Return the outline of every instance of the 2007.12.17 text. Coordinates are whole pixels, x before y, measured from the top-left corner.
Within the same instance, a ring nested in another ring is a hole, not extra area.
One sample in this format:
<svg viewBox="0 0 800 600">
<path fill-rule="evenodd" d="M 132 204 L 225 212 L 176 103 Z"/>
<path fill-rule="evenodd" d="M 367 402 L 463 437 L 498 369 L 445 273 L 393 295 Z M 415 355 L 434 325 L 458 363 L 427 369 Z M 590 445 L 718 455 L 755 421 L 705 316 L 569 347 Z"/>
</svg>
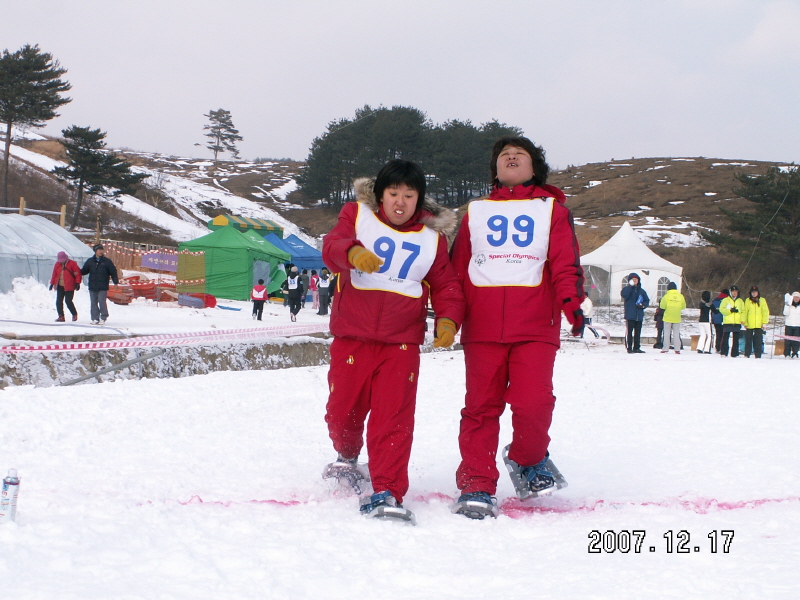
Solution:
<svg viewBox="0 0 800 600">
<path fill-rule="evenodd" d="M 588 553 L 608 553 L 619 552 L 624 554 L 629 552 L 640 553 L 644 550 L 652 553 L 656 552 L 659 548 L 667 553 L 675 553 L 686 554 L 694 552 L 698 553 L 705 550 L 715 554 L 719 552 L 729 553 L 734 536 L 734 530 L 714 530 L 707 534 L 709 542 L 702 545 L 691 545 L 691 534 L 685 530 L 681 530 L 676 533 L 671 530 L 666 531 L 661 537 L 665 540 L 657 545 L 645 545 L 647 535 L 645 530 L 607 530 L 603 532 L 594 529 L 588 535 L 590 542 L 588 548 Z"/>
</svg>

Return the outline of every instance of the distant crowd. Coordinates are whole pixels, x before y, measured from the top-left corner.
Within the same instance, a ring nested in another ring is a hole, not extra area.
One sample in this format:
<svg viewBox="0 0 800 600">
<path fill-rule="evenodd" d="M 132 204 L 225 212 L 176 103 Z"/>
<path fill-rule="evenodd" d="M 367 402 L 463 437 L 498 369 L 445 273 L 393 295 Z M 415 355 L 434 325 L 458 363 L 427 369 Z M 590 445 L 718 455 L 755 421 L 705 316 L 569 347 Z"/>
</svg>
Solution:
<svg viewBox="0 0 800 600">
<path fill-rule="evenodd" d="M 701 354 L 718 354 L 724 357 L 738 357 L 742 353 L 747 357 L 761 358 L 764 348 L 764 336 L 770 313 L 767 301 L 761 295 L 757 285 L 750 286 L 747 298 L 741 298 L 738 286 L 733 285 L 728 289 L 724 289 L 713 299 L 710 291 L 702 291 L 698 324 L 699 334 L 696 351 Z M 681 336 L 682 313 L 686 308 L 686 301 L 674 282 L 670 282 L 665 295 L 660 299 L 654 316 L 657 332 L 657 340 L 653 347 L 665 354 L 672 350 L 679 355 L 683 347 Z M 641 330 L 644 319 L 644 310 L 650 303 L 650 298 L 641 285 L 638 273 L 631 273 L 628 278 L 628 285 L 621 291 L 626 325 L 625 346 L 629 354 L 644 353 L 641 347 Z M 800 348 L 800 292 L 786 293 L 783 313 L 785 317 L 784 346 L 783 356 L 797 359 Z"/>
<path fill-rule="evenodd" d="M 319 274 L 313 268 L 309 274 L 307 269 L 299 270 L 297 266 L 290 263 L 287 267 L 287 278 L 281 286 L 284 306 L 288 307 L 291 321 L 296 323 L 296 317 L 300 310 L 306 307 L 308 295 L 311 295 L 313 309 L 317 310 L 317 314 L 323 316 L 327 315 L 336 288 L 337 276 L 331 274 L 327 268 L 322 268 Z M 263 279 L 259 279 L 251 292 L 251 299 L 253 303 L 252 318 L 261 322 L 265 302 L 268 298 L 268 293 Z"/>
</svg>

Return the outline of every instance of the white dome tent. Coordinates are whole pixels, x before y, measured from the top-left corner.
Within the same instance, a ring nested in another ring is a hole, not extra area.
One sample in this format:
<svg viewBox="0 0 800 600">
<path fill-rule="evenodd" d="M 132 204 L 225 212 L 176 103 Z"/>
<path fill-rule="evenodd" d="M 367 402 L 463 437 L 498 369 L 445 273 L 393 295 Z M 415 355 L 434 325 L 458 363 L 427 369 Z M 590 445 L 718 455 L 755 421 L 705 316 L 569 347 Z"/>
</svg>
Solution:
<svg viewBox="0 0 800 600">
<path fill-rule="evenodd" d="M 6 293 L 12 289 L 12 280 L 17 277 L 31 277 L 48 286 L 58 252 L 63 251 L 80 266 L 93 254 L 92 250 L 73 234 L 54 223 L 38 215 L 26 216 L 15 214 L 0 214 L 0 293 Z"/>
<path fill-rule="evenodd" d="M 632 271 L 638 273 L 641 279 L 641 285 L 647 293 L 653 306 L 666 293 L 668 282 L 675 282 L 679 291 L 682 286 L 682 267 L 672 263 L 654 253 L 636 234 L 629 222 L 625 221 L 617 233 L 599 248 L 581 257 L 586 279 L 586 289 L 594 304 L 601 305 L 621 304 L 620 290 L 627 284 L 628 276 Z"/>
</svg>

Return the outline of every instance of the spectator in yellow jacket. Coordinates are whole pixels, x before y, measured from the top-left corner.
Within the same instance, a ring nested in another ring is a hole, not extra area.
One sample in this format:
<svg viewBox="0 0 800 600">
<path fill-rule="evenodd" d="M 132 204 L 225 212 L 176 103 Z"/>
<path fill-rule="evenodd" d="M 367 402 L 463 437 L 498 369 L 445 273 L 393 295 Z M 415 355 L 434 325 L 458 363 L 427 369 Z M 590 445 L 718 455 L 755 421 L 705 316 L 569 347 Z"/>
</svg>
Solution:
<svg viewBox="0 0 800 600">
<path fill-rule="evenodd" d="M 680 354 L 681 346 L 680 329 L 682 312 L 686 307 L 685 297 L 678 291 L 676 283 L 670 282 L 666 293 L 660 301 L 659 306 L 664 312 L 662 317 L 664 330 L 663 346 L 662 353 L 667 353 L 670 345 L 674 350 L 676 354 Z"/>
<path fill-rule="evenodd" d="M 744 303 L 739 296 L 739 288 L 735 285 L 730 287 L 730 295 L 722 300 L 720 304 L 719 310 L 723 317 L 723 336 L 720 354 L 723 356 L 728 356 L 729 348 L 729 339 L 733 333 L 732 345 L 730 347 L 730 357 L 737 357 L 739 354 L 739 340 L 741 333 L 742 314 L 744 310 Z"/>
<path fill-rule="evenodd" d="M 755 358 L 760 358 L 762 353 L 763 343 L 763 334 L 765 327 L 769 321 L 769 309 L 766 300 L 760 296 L 759 290 L 757 286 L 751 286 L 749 294 L 749 298 L 744 301 L 744 309 L 742 315 L 742 323 L 745 329 L 745 356 L 749 359 L 751 352 L 755 354 Z"/>
</svg>

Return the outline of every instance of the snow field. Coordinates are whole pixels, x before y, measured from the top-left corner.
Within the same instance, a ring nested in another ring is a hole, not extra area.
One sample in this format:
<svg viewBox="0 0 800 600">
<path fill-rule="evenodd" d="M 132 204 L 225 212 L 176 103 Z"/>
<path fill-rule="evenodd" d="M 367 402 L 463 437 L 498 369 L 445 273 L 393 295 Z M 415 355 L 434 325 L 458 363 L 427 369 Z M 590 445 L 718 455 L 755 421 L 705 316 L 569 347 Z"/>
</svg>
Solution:
<svg viewBox="0 0 800 600">
<path fill-rule="evenodd" d="M 22 479 L 17 522 L 0 526 L 0 579 L 9 598 L 447 598 L 535 596 L 545 598 L 796 598 L 800 507 L 796 428 L 800 407 L 789 393 L 797 368 L 783 359 L 724 359 L 713 355 L 648 353 L 630 358 L 620 347 L 586 348 L 571 346 L 558 354 L 551 455 L 571 485 L 552 497 L 519 504 L 503 469 L 497 496 L 504 510 L 497 520 L 471 521 L 448 512 L 455 495 L 454 473 L 459 461 L 457 434 L 464 389 L 463 353 L 439 352 L 422 357 L 415 437 L 406 505 L 417 514 L 418 527 L 367 520 L 358 515 L 356 498 L 337 498 L 319 476 L 324 465 L 334 458 L 323 419 L 327 392 L 327 367 L 215 374 L 176 380 L 127 381 L 70 388 L 8 388 L 0 393 L 0 470 L 16 467 Z M 590 532 L 645 530 L 641 552 L 589 554 Z M 734 530 L 730 553 L 710 553 L 709 531 Z M 666 553 L 665 532 L 690 533 L 689 554 Z M 501 447 L 510 440 L 510 416 L 503 416 Z"/>
</svg>

